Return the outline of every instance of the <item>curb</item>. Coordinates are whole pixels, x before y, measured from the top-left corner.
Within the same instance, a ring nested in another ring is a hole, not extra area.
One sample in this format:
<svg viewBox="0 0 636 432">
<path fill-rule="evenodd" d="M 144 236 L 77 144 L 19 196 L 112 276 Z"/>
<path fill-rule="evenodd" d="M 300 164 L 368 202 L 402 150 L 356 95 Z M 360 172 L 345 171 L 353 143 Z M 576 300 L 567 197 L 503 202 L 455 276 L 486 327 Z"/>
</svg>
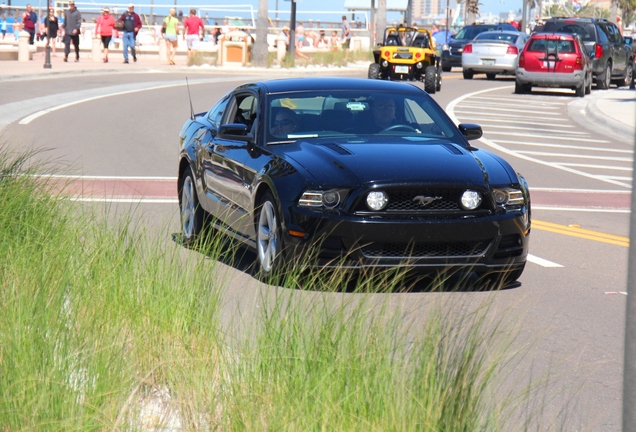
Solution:
<svg viewBox="0 0 636 432">
<path fill-rule="evenodd" d="M 585 105 L 584 110 L 585 117 L 589 118 L 593 122 L 601 128 L 613 135 L 616 135 L 633 143 L 636 138 L 636 129 L 628 125 L 621 121 L 615 119 L 611 116 L 605 113 L 597 107 L 597 100 L 611 93 L 606 92 L 604 93 L 597 93 L 596 97 L 588 98 L 584 101 Z"/>
</svg>

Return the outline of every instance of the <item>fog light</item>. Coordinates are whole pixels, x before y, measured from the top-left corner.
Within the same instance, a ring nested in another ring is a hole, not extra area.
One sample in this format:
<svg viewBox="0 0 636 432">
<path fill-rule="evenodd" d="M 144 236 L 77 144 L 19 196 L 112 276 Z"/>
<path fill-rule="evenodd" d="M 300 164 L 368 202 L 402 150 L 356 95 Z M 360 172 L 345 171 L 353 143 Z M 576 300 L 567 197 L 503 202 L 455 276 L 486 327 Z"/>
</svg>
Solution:
<svg viewBox="0 0 636 432">
<path fill-rule="evenodd" d="M 381 209 L 385 208 L 388 202 L 388 198 L 385 192 L 381 191 L 373 191 L 368 194 L 366 200 L 367 205 L 369 209 L 376 211 L 383 210 Z"/>
<path fill-rule="evenodd" d="M 482 200 L 481 196 L 479 192 L 470 190 L 466 190 L 462 195 L 461 200 L 461 204 L 464 209 L 469 210 L 473 210 L 479 207 Z"/>
<path fill-rule="evenodd" d="M 388 67 L 388 62 L 385 60 L 383 60 L 381 64 L 384 68 Z"/>
<path fill-rule="evenodd" d="M 421 62 L 417 62 L 419 63 L 416 63 L 416 67 L 419 69 L 422 69 L 423 68 L 423 64 Z"/>
</svg>

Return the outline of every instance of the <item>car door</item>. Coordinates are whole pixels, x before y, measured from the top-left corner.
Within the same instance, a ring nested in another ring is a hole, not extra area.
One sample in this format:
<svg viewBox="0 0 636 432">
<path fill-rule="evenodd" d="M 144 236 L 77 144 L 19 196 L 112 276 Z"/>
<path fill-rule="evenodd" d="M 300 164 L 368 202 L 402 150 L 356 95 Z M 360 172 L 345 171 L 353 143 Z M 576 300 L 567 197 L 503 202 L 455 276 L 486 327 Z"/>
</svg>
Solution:
<svg viewBox="0 0 636 432">
<path fill-rule="evenodd" d="M 615 67 L 614 68 L 616 72 L 620 72 L 621 75 L 624 75 L 627 67 L 627 54 L 626 45 L 620 32 L 617 26 L 612 24 L 608 24 L 608 28 L 612 35 L 610 39 L 613 48 L 614 54 Z"/>
<path fill-rule="evenodd" d="M 255 92 L 247 90 L 241 90 L 231 95 L 221 121 L 219 131 L 212 139 L 202 162 L 204 186 L 207 196 L 216 202 L 211 206 L 215 208 L 214 216 L 230 230 L 240 235 L 242 225 L 250 210 L 249 197 L 250 184 L 246 183 L 245 162 L 249 157 L 249 153 L 254 140 L 253 128 L 257 114 L 258 98 Z"/>
</svg>

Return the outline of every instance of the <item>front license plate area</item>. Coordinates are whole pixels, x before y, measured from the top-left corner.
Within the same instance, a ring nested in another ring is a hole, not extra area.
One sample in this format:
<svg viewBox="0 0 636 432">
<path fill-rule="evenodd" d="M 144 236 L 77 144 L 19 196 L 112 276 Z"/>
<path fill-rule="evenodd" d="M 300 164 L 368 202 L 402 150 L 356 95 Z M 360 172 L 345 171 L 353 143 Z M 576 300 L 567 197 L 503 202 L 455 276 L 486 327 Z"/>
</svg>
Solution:
<svg viewBox="0 0 636 432">
<path fill-rule="evenodd" d="M 408 66 L 400 65 L 396 65 L 395 68 L 395 72 L 401 74 L 406 74 L 410 71 L 409 70 Z"/>
</svg>

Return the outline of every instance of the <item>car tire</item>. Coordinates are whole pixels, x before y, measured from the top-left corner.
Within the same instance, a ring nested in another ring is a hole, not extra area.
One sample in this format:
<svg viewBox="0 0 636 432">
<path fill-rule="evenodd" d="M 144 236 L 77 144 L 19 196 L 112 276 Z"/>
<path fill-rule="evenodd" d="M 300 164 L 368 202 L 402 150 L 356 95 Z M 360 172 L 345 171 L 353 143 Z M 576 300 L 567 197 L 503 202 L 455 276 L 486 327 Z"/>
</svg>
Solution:
<svg viewBox="0 0 636 432">
<path fill-rule="evenodd" d="M 609 88 L 611 82 L 611 78 L 612 68 L 610 62 L 608 62 L 605 67 L 605 69 L 603 73 L 597 77 L 596 84 L 598 89 L 609 89 Z"/>
<path fill-rule="evenodd" d="M 442 71 L 440 67 L 436 68 L 437 74 L 436 87 L 436 91 L 441 91 L 442 83 Z"/>
<path fill-rule="evenodd" d="M 619 87 L 623 86 L 627 87 L 631 86 L 633 71 L 633 69 L 631 65 L 630 66 L 631 61 L 628 61 L 628 65 L 626 68 L 625 75 L 624 79 L 620 80 L 620 82 L 618 85 Z"/>
<path fill-rule="evenodd" d="M 515 82 L 515 88 L 514 92 L 517 94 L 526 94 L 531 92 L 531 85 L 529 84 L 522 84 L 518 82 Z"/>
<path fill-rule="evenodd" d="M 256 226 L 257 270 L 259 278 L 265 280 L 271 280 L 273 275 L 280 272 L 284 260 L 282 244 L 281 227 L 276 202 L 272 194 L 268 191 L 262 197 L 257 208 L 256 215 Z"/>
<path fill-rule="evenodd" d="M 445 72 L 451 72 L 452 68 L 451 66 L 446 66 L 442 65 L 442 71 Z"/>
<path fill-rule="evenodd" d="M 473 78 L 474 74 L 475 73 L 471 70 L 468 70 L 464 69 L 463 72 L 463 78 L 469 80 Z"/>
<path fill-rule="evenodd" d="M 437 71 L 436 67 L 431 65 L 431 66 L 426 67 L 425 72 L 424 83 L 425 91 L 430 94 L 434 94 L 436 92 L 437 84 Z"/>
<path fill-rule="evenodd" d="M 575 88 L 575 96 L 578 97 L 584 97 L 586 93 L 586 89 L 585 78 L 584 81 L 580 86 Z"/>
<path fill-rule="evenodd" d="M 381 68 L 379 64 L 375 63 L 374 63 L 369 66 L 368 73 L 368 78 L 371 79 L 380 79 L 381 77 Z"/>
<path fill-rule="evenodd" d="M 495 80 L 496 78 L 496 74 L 494 73 L 487 73 L 486 76 L 487 80 Z"/>
<path fill-rule="evenodd" d="M 195 181 L 190 167 L 187 167 L 183 174 L 179 179 L 178 184 L 178 191 L 181 227 L 184 244 L 190 244 L 194 243 L 203 231 L 205 222 L 205 211 L 201 208 L 197 194 Z"/>
</svg>

